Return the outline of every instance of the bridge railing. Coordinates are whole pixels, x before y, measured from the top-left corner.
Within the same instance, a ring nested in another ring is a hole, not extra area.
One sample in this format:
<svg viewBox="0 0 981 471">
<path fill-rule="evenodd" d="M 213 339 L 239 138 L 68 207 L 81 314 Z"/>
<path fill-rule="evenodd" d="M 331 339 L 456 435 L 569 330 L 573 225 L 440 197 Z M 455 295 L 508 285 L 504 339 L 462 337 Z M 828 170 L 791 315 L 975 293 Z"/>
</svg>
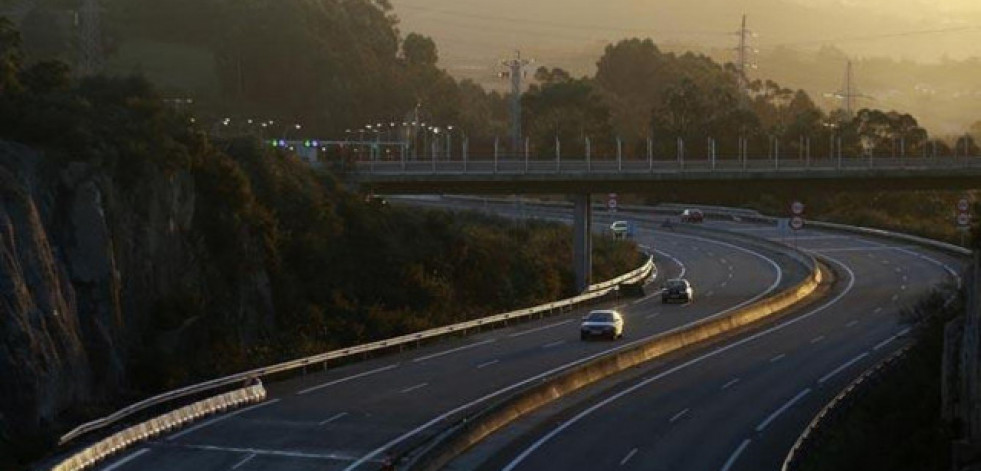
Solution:
<svg viewBox="0 0 981 471">
<path fill-rule="evenodd" d="M 127 406 L 109 415 L 80 425 L 61 437 L 58 444 L 64 444 L 82 435 L 111 426 L 142 411 L 231 386 L 250 382 L 256 379 L 322 364 L 326 367 L 328 361 L 335 360 L 415 343 L 484 327 L 521 320 L 594 301 L 619 289 L 619 285 L 640 282 L 656 274 L 653 256 L 649 255 L 644 264 L 632 271 L 611 280 L 590 286 L 584 293 L 575 297 L 459 323 L 349 347 L 273 365 L 254 369 L 168 391 Z"/>
<path fill-rule="evenodd" d="M 356 168 L 360 172 L 372 175 L 428 175 L 559 174 L 612 174 L 736 172 L 743 171 L 842 171 L 880 169 L 900 169 L 911 170 L 957 168 L 981 168 L 981 158 L 969 157 L 888 157 L 863 157 L 799 159 L 752 158 L 748 159 L 643 160 L 633 159 L 609 160 L 587 160 L 583 158 L 569 158 L 545 160 L 502 157 L 494 160 L 442 160 L 384 161 L 356 162 Z"/>
</svg>

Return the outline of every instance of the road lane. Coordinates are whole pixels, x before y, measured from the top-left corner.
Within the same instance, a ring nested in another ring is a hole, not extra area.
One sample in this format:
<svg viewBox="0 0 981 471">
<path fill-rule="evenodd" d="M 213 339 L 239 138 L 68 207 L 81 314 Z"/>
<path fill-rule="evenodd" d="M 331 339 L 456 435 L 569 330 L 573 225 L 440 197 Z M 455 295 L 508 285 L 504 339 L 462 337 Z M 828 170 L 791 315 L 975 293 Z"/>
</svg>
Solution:
<svg viewBox="0 0 981 471">
<path fill-rule="evenodd" d="M 716 295 L 687 307 L 680 305 L 662 306 L 656 294 L 640 302 L 613 302 L 624 311 L 628 328 L 625 342 L 578 342 L 578 321 L 581 311 L 501 330 L 490 331 L 404 353 L 387 356 L 319 374 L 268 385 L 271 397 L 279 401 L 265 408 L 248 411 L 172 439 L 150 442 L 147 453 L 120 465 L 120 470 L 228 469 L 241 462 L 241 470 L 260 469 L 370 469 L 376 466 L 384 451 L 397 441 L 400 446 L 431 435 L 455 416 L 451 412 L 466 410 L 552 369 L 558 368 L 719 312 L 802 280 L 805 270 L 782 261 L 775 263 L 757 253 L 758 247 L 743 248 L 740 243 L 723 243 L 681 234 L 641 232 L 637 240 L 657 248 L 659 264 L 667 277 L 685 271 L 697 288 L 712 289 Z"/>
</svg>

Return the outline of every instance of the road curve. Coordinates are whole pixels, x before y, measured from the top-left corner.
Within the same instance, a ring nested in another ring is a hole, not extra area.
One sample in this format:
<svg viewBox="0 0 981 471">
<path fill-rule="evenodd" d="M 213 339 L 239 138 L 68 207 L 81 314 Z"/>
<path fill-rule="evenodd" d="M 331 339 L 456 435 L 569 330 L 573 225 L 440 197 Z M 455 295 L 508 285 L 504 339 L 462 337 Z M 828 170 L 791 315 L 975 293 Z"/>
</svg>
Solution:
<svg viewBox="0 0 981 471">
<path fill-rule="evenodd" d="M 664 279 L 685 272 L 699 290 L 696 304 L 662 306 L 657 296 L 608 303 L 617 306 L 626 314 L 626 338 L 618 342 L 579 342 L 578 332 L 579 311 L 447 341 L 398 354 L 387 355 L 269 385 L 269 401 L 212 418 L 136 448 L 101 465 L 105 471 L 155 470 L 376 470 L 387 449 L 411 445 L 432 436 L 457 417 L 554 371 L 624 347 L 653 335 L 738 306 L 803 280 L 806 270 L 786 257 L 737 242 L 723 242 L 704 237 L 642 230 L 637 241 L 657 248 L 656 260 Z"/>
<path fill-rule="evenodd" d="M 840 279 L 831 297 L 795 316 L 755 330 L 721 345 L 714 345 L 671 360 L 650 363 L 631 376 L 545 420 L 515 425 L 530 430 L 498 446 L 496 450 L 475 451 L 458 459 L 450 469 L 515 470 L 559 470 L 578 469 L 605 470 L 775 470 L 810 419 L 829 400 L 861 372 L 905 344 L 907 328 L 899 324 L 896 314 L 940 283 L 955 280 L 963 261 L 947 255 L 884 240 L 809 229 L 787 239 L 770 228 L 745 224 L 715 222 L 706 225 L 784 241 L 823 256 L 838 271 Z"/>
</svg>

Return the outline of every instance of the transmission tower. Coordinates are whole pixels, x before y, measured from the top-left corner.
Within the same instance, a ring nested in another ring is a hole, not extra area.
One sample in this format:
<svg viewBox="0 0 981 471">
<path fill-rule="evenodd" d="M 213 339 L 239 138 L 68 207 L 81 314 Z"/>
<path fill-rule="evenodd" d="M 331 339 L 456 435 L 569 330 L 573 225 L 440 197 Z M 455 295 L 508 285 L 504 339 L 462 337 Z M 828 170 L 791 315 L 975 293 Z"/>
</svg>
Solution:
<svg viewBox="0 0 981 471">
<path fill-rule="evenodd" d="M 871 99 L 871 97 L 858 92 L 854 84 L 852 63 L 849 59 L 846 64 L 846 70 L 844 80 L 843 88 L 837 92 L 832 94 L 825 94 L 825 96 L 839 99 L 843 101 L 844 110 L 848 118 L 852 118 L 855 100 L 859 98 Z"/>
<path fill-rule="evenodd" d="M 92 75 L 101 72 L 103 64 L 103 51 L 101 41 L 100 8 L 98 0 L 82 0 L 81 10 L 76 17 L 76 24 L 79 34 L 79 58 L 78 71 L 80 75 Z"/>
<path fill-rule="evenodd" d="M 522 138 L 521 119 L 521 102 L 522 80 L 526 72 L 525 68 L 533 62 L 532 60 L 522 59 L 520 51 L 516 51 L 514 59 L 501 60 L 501 65 L 506 69 L 498 75 L 503 78 L 509 78 L 511 83 L 511 130 L 512 152 L 517 152 L 521 145 Z"/>
<path fill-rule="evenodd" d="M 747 28 L 747 18 L 745 14 L 742 17 L 741 29 L 735 33 L 739 38 L 739 44 L 736 49 L 737 55 L 737 61 L 736 66 L 738 73 L 738 86 L 742 96 L 747 90 L 747 69 L 755 69 L 756 65 L 750 59 L 750 53 L 757 51 L 749 45 L 749 39 L 756 34 Z"/>
</svg>

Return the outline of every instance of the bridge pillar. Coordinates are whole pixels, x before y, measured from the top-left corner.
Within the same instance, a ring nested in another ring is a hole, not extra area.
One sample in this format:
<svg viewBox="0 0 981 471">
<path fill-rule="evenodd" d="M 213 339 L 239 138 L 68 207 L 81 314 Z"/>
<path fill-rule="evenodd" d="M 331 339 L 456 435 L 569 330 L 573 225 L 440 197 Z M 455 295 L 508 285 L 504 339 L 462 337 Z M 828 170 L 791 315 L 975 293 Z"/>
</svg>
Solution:
<svg viewBox="0 0 981 471">
<path fill-rule="evenodd" d="M 591 254 L 592 246 L 591 221 L 592 217 L 591 199 L 589 194 L 574 195 L 573 240 L 573 260 L 577 292 L 583 292 L 591 283 Z"/>
</svg>

